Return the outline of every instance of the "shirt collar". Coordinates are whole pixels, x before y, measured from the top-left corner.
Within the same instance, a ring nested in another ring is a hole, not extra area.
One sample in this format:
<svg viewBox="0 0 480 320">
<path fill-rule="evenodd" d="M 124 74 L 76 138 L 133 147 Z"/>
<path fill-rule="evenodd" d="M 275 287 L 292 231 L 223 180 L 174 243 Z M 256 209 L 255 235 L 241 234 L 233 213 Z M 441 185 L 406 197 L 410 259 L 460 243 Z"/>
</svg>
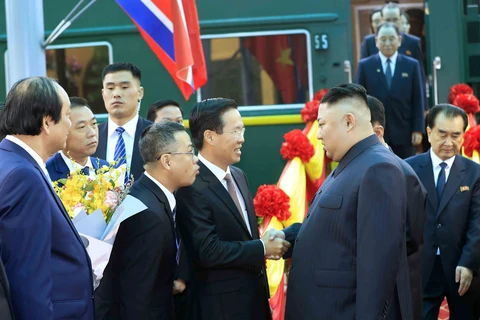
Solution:
<svg viewBox="0 0 480 320">
<path fill-rule="evenodd" d="M 136 128 L 139 117 L 137 113 L 134 118 L 133 118 L 124 125 L 122 126 L 125 130 L 126 133 L 133 138 L 135 135 Z M 109 117 L 108 118 L 108 137 L 111 137 L 112 135 L 119 126 Z"/>
<path fill-rule="evenodd" d="M 35 160 L 46 175 L 48 178 L 48 172 L 46 168 L 46 164 L 40 156 L 40 155 L 24 142 L 16 137 L 11 135 L 8 135 L 4 138 L 16 144 L 22 148 Z"/>
<path fill-rule="evenodd" d="M 176 200 L 173 194 L 164 186 L 158 181 L 145 171 L 144 172 L 145 176 L 147 177 L 155 183 L 163 192 L 166 196 L 169 203 L 170 208 L 172 212 L 176 206 Z"/>
<path fill-rule="evenodd" d="M 398 57 L 398 51 L 397 51 L 388 59 L 390 59 L 392 64 L 395 65 Z M 378 52 L 383 66 L 386 62 L 388 58 L 385 56 L 379 51 L 380 52 Z"/>
<path fill-rule="evenodd" d="M 454 162 L 455 158 L 455 156 L 445 160 L 440 159 L 433 151 L 430 147 L 430 153 L 432 164 L 433 169 L 437 168 L 440 164 L 440 163 L 445 162 L 447 165 L 447 169 L 451 168 Z"/>
<path fill-rule="evenodd" d="M 87 167 L 91 169 L 94 169 L 90 157 L 88 157 L 88 159 L 85 165 L 86 166 L 83 166 L 69 158 L 61 151 L 59 151 L 60 154 L 64 161 L 67 165 L 70 170 L 73 171 L 77 169 L 83 169 L 81 168 Z"/>
<path fill-rule="evenodd" d="M 212 163 L 206 159 L 199 153 L 198 155 L 198 159 L 215 175 L 220 182 L 222 182 L 224 179 L 227 173 L 231 175 L 230 168 L 231 167 L 227 167 L 227 171 L 225 171 L 219 167 Z"/>
</svg>

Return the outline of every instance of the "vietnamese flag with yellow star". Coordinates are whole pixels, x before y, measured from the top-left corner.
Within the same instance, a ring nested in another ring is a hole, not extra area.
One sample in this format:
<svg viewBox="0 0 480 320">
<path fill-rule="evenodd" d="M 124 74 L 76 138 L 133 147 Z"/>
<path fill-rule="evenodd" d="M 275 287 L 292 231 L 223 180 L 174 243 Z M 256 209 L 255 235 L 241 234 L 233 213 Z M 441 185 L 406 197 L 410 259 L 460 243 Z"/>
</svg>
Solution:
<svg viewBox="0 0 480 320">
<path fill-rule="evenodd" d="M 308 87 L 308 81 L 306 63 L 306 37 L 302 34 L 287 35 L 263 36 L 245 38 L 243 44 L 256 59 L 271 79 L 281 94 L 283 103 L 291 103 L 300 102 L 301 98 L 299 96 L 302 87 Z"/>
</svg>

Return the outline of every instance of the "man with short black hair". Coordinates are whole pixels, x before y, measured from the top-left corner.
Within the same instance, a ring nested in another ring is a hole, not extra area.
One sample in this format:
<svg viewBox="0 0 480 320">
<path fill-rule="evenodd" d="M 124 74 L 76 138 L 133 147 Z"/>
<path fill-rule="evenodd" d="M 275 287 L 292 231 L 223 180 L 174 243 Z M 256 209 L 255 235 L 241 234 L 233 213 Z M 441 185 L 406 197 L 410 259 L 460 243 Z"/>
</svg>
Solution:
<svg viewBox="0 0 480 320">
<path fill-rule="evenodd" d="M 70 100 L 70 120 L 73 124 L 70 128 L 66 143 L 66 147 L 61 151 L 57 153 L 47 161 L 46 165 L 52 181 L 56 181 L 60 179 L 65 179 L 74 171 L 81 170 L 83 174 L 90 176 L 93 180 L 95 177 L 95 173 L 100 167 L 109 165 L 108 162 L 102 159 L 91 157 L 96 151 L 98 142 L 98 132 L 97 121 L 89 106 L 87 101 L 83 98 L 77 97 L 71 97 Z"/>
<path fill-rule="evenodd" d="M 45 77 L 32 77 L 21 80 L 14 84 L 7 96 L 5 106 L 0 115 L 0 133 L 7 135 L 0 145 L 0 252 L 10 286 L 11 297 L 15 318 L 19 320 L 44 319 L 75 319 L 94 320 L 93 283 L 91 262 L 81 239 L 71 221 L 61 201 L 52 188 L 45 162 L 51 156 L 65 147 L 70 125 L 70 102 L 64 89 L 53 80 Z"/>
<path fill-rule="evenodd" d="M 241 116 L 233 99 L 215 98 L 198 102 L 192 109 L 189 120 L 190 128 L 194 144 L 199 151 L 200 174 L 192 186 L 179 189 L 176 194 L 179 212 L 178 225 L 191 266 L 191 273 L 189 289 L 190 298 L 188 320 L 213 320 L 234 319 L 267 320 L 271 319 L 268 282 L 265 271 L 265 258 L 279 259 L 290 246 L 284 239 L 285 235 L 280 231 L 274 235 L 271 229 L 260 239 L 252 198 L 245 173 L 232 165 L 240 161 L 245 129 Z M 272 240 L 273 235 L 278 237 Z"/>
<path fill-rule="evenodd" d="M 172 320 L 174 315 L 172 289 L 179 256 L 177 235 L 175 230 L 177 205 L 174 195 L 176 189 L 192 185 L 198 173 L 197 157 L 189 136 L 182 125 L 174 122 L 160 122 L 146 128 L 139 142 L 139 150 L 145 165 L 145 171 L 130 189 L 130 195 L 144 203 L 147 209 L 123 221 L 118 230 L 109 262 L 104 273 L 104 277 L 96 291 L 96 315 L 98 320 Z"/>
<path fill-rule="evenodd" d="M 180 107 L 179 103 L 173 100 L 165 99 L 167 100 L 161 100 L 157 101 L 149 107 L 147 114 L 147 119 L 152 122 L 167 121 L 177 122 L 183 125 L 183 112 Z"/>
<path fill-rule="evenodd" d="M 423 290 L 424 320 L 437 320 L 440 306 L 446 296 L 451 320 L 479 320 L 474 314 L 474 298 L 471 292 L 472 287 L 473 274 L 478 272 L 480 264 L 480 165 L 460 155 L 464 135 L 468 122 L 467 114 L 460 108 L 447 104 L 439 104 L 430 109 L 427 120 L 427 135 L 432 148 L 425 153 L 406 159 L 415 171 L 428 192 L 428 203 L 424 234 L 423 275 Z"/>
<path fill-rule="evenodd" d="M 116 63 L 106 66 L 102 73 L 102 80 L 103 84 L 102 95 L 109 116 L 107 121 L 98 126 L 99 135 L 98 148 L 93 156 L 109 161 L 116 161 L 118 166 L 126 164 L 128 169 L 125 181 L 132 175 L 135 179 L 139 178 L 144 170 L 143 165 L 144 165 L 138 149 L 138 143 L 141 134 L 146 127 L 152 123 L 138 115 L 139 107 L 144 94 L 144 89 L 141 85 L 141 72 L 138 67 L 130 63 Z"/>
<path fill-rule="evenodd" d="M 422 270 L 423 236 L 425 217 L 426 191 L 415 172 L 405 161 L 397 157 L 400 164 L 405 175 L 406 181 L 407 210 L 406 229 L 406 242 L 408 262 L 413 315 L 412 319 L 419 320 L 423 320 L 422 293 L 422 281 L 421 276 Z M 368 104 L 371 114 L 371 121 L 374 131 L 381 142 L 390 149 L 383 138 L 385 125 L 385 111 L 381 102 L 373 96 L 368 95 Z"/>
<path fill-rule="evenodd" d="M 358 64 L 356 82 L 364 87 L 368 93 L 381 101 L 385 108 L 386 120 L 389 124 L 385 130 L 385 139 L 396 155 L 404 159 L 415 154 L 415 147 L 421 143 L 424 130 L 424 95 L 421 77 L 420 67 L 417 61 L 399 53 L 398 48 L 403 38 L 398 31 L 398 27 L 391 23 L 384 23 L 379 27 L 375 40 L 379 50 L 377 54 L 361 60 Z"/>
<path fill-rule="evenodd" d="M 295 242 L 289 278 L 286 312 L 286 320 L 333 319 L 337 320 L 358 319 L 412 319 L 405 236 L 406 204 L 405 176 L 395 156 L 380 143 L 373 131 L 365 88 L 355 84 L 347 84 L 334 87 L 323 97 L 318 112 L 319 128 L 317 138 L 322 140 L 327 157 L 340 163 L 322 185 L 312 203 Z"/>
<path fill-rule="evenodd" d="M 373 35 L 374 34 L 377 32 L 377 29 L 380 24 L 381 24 L 382 20 L 382 14 L 381 9 L 376 9 L 372 11 L 370 15 L 370 22 Z"/>
</svg>

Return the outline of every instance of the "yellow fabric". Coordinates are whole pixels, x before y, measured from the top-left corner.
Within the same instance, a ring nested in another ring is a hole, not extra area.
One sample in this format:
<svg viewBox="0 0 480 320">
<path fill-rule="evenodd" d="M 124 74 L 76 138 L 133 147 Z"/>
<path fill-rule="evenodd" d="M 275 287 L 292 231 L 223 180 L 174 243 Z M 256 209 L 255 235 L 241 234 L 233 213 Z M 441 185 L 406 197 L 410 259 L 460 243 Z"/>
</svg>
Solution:
<svg viewBox="0 0 480 320">
<path fill-rule="evenodd" d="M 266 271 L 268 279 L 270 292 L 270 296 L 273 297 L 277 291 L 279 285 L 281 281 L 284 274 L 285 262 L 283 258 L 278 260 L 267 260 L 266 267 Z M 265 230 L 268 230 L 272 228 L 276 230 L 280 230 L 283 229 L 282 223 L 275 217 L 273 217 Z"/>
<path fill-rule="evenodd" d="M 291 217 L 287 220 L 283 222 L 283 226 L 287 227 L 296 222 L 302 222 L 305 216 L 306 198 L 306 181 L 305 166 L 299 157 L 295 157 L 283 173 L 277 186 L 284 191 L 290 198 L 290 205 Z"/>
<path fill-rule="evenodd" d="M 305 167 L 307 176 L 309 177 L 310 181 L 315 182 L 321 177 L 323 173 L 324 159 L 324 149 L 323 151 L 324 146 L 322 142 L 317 139 L 317 133 L 319 126 L 317 121 L 314 121 L 306 135 L 307 137 L 314 147 L 315 153 L 308 163 L 305 163 Z"/>
</svg>

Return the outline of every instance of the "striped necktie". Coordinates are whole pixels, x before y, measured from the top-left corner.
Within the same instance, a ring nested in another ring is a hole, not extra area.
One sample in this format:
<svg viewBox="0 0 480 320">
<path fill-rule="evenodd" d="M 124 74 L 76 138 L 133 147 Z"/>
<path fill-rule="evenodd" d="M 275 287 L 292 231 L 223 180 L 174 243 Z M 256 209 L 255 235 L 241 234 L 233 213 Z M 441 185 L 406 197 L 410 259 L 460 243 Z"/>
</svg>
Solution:
<svg viewBox="0 0 480 320">
<path fill-rule="evenodd" d="M 125 142 L 123 136 L 124 131 L 125 133 L 125 129 L 122 127 L 117 127 L 117 129 L 115 130 L 118 134 L 118 139 L 115 147 L 114 156 L 114 160 L 116 163 L 115 168 L 117 168 L 124 164 L 126 165 L 126 151 Z M 128 170 L 126 170 L 125 175 L 125 183 L 128 182 Z"/>
<path fill-rule="evenodd" d="M 177 265 L 179 264 L 180 252 L 180 238 L 179 240 L 177 235 L 176 218 L 176 206 L 175 206 L 172 211 L 172 215 L 174 224 L 174 232 L 176 247 L 176 259 Z"/>
</svg>

